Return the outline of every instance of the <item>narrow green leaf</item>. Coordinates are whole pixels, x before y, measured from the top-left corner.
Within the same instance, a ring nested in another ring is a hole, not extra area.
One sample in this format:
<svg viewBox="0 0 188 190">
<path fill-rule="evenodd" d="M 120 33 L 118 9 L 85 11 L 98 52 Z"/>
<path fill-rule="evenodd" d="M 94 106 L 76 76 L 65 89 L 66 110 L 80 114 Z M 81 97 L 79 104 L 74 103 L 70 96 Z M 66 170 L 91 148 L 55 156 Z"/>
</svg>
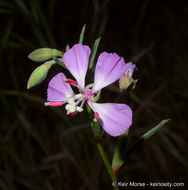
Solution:
<svg viewBox="0 0 188 190">
<path fill-rule="evenodd" d="M 48 61 L 43 64 L 35 69 L 32 73 L 28 81 L 27 85 L 27 89 L 29 89 L 34 86 L 42 82 L 46 77 L 48 72 L 52 65 L 56 63 L 55 60 L 50 60 L 52 61 Z"/>
<path fill-rule="evenodd" d="M 132 146 L 128 147 L 127 151 L 125 151 L 126 144 L 125 141 L 126 137 L 125 136 L 126 134 L 123 135 L 119 137 L 119 139 L 114 155 L 112 163 L 112 168 L 116 171 L 123 165 L 125 161 L 132 152 L 140 145 L 145 141 L 155 134 L 158 130 L 164 126 L 169 120 L 170 119 L 165 119 L 167 120 L 162 120 L 160 123 L 150 130 L 140 137 Z"/>
<path fill-rule="evenodd" d="M 45 48 L 41 48 L 37 49 L 30 53 L 28 57 L 30 59 L 33 61 L 40 62 L 42 62 L 55 57 L 60 57 L 64 54 L 60 51 L 55 49 Z"/>
<path fill-rule="evenodd" d="M 99 36 L 99 38 L 95 40 L 92 50 L 90 57 L 89 64 L 89 69 L 92 69 L 94 61 L 96 54 L 100 41 L 101 38 Z"/>
<path fill-rule="evenodd" d="M 152 136 L 161 128 L 171 119 L 166 119 L 164 120 L 163 120 L 157 125 L 153 128 L 140 137 L 140 139 L 139 139 L 131 146 L 127 149 L 126 154 L 126 158 L 128 157 L 131 152 L 141 144 Z"/>
<path fill-rule="evenodd" d="M 80 32 L 79 44 L 82 44 L 84 39 L 85 30 L 86 26 L 86 24 L 85 24 L 82 29 L 81 34 Z"/>
<path fill-rule="evenodd" d="M 153 135 L 162 127 L 170 120 L 168 119 L 164 120 L 162 120 L 159 124 L 147 132 L 143 135 L 141 137 L 144 141 L 151 137 Z"/>
</svg>

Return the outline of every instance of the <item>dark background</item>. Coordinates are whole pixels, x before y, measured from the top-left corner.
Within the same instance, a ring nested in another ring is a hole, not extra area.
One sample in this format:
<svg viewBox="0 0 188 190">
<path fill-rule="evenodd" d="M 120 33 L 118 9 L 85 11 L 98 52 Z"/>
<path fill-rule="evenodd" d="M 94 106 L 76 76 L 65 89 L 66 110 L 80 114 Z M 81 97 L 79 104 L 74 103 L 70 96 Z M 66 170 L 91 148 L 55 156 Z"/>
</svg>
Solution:
<svg viewBox="0 0 188 190">
<path fill-rule="evenodd" d="M 110 0 L 73 0 L 65 1 L 51 0 L 47 1 L 41 0 L 0 0 L 0 85 L 1 116 L 0 125 L 0 190 L 37 189 L 51 190 L 74 189 L 112 189 L 110 178 L 100 157 L 93 137 L 86 112 L 73 117 L 67 117 L 64 108 L 46 108 L 43 104 L 46 99 L 46 91 L 49 80 L 57 73 L 64 70 L 59 66 L 53 66 L 44 82 L 30 90 L 26 89 L 27 81 L 32 71 L 40 64 L 30 61 L 27 57 L 30 52 L 38 48 L 45 47 L 55 48 L 64 51 L 67 44 L 71 46 L 78 42 L 79 36 L 82 26 L 87 24 L 84 43 L 92 47 L 94 41 L 98 36 L 102 36 L 98 54 L 104 51 L 115 52 L 124 57 L 126 62 L 132 60 L 137 66 L 138 70 L 134 74 L 133 79 L 139 79 L 135 90 L 131 91 L 129 100 L 124 101 L 130 105 L 134 112 L 134 121 L 130 131 L 129 143 L 133 143 L 143 134 L 164 119 L 169 118 L 170 122 L 150 139 L 141 146 L 137 148 L 118 172 L 118 181 L 153 182 L 185 182 L 185 187 L 188 180 L 188 165 L 187 161 L 188 155 L 187 147 L 188 135 L 187 115 L 188 83 L 187 34 L 188 6 L 185 1 L 177 0 Z M 118 83 L 103 89 L 101 98 L 103 102 L 113 102 L 119 95 Z M 112 159 L 117 139 L 105 134 L 102 142 L 110 159 Z"/>
</svg>

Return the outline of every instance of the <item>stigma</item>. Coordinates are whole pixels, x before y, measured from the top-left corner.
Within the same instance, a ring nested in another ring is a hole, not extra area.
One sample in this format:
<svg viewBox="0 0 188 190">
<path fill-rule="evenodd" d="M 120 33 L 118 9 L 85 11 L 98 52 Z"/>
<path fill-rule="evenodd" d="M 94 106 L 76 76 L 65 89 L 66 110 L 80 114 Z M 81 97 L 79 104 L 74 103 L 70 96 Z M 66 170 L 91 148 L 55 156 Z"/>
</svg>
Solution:
<svg viewBox="0 0 188 190">
<path fill-rule="evenodd" d="M 44 105 L 47 106 L 56 107 L 61 106 L 65 103 L 61 101 L 53 101 L 51 102 L 45 102 Z"/>
</svg>

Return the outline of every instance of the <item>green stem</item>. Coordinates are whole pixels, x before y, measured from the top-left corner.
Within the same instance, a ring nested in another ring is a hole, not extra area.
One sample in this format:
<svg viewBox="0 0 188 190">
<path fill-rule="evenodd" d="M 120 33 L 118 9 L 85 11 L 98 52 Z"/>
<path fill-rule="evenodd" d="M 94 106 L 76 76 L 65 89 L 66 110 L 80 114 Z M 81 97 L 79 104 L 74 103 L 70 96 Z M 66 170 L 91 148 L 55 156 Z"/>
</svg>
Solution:
<svg viewBox="0 0 188 190">
<path fill-rule="evenodd" d="M 110 162 L 107 157 L 102 145 L 100 142 L 97 142 L 97 147 L 102 158 L 108 172 L 111 178 L 112 182 L 116 182 L 117 180 L 115 175 L 112 170 Z M 118 190 L 119 189 L 117 185 L 116 187 L 115 185 L 114 190 Z"/>
<path fill-rule="evenodd" d="M 97 147 L 101 157 L 110 176 L 111 177 L 111 181 L 113 182 L 117 182 L 116 176 L 115 175 L 112 169 L 111 164 L 107 157 L 102 145 L 98 140 L 97 143 Z M 92 129 L 94 126 L 94 122 L 92 120 L 92 116 L 93 118 L 91 108 L 87 105 L 86 104 L 88 114 L 91 120 L 91 125 Z M 118 186 L 116 186 L 115 185 L 114 190 L 119 190 Z M 94 134 L 94 130 L 92 130 L 93 132 Z M 95 134 L 94 135 L 95 137 Z"/>
</svg>

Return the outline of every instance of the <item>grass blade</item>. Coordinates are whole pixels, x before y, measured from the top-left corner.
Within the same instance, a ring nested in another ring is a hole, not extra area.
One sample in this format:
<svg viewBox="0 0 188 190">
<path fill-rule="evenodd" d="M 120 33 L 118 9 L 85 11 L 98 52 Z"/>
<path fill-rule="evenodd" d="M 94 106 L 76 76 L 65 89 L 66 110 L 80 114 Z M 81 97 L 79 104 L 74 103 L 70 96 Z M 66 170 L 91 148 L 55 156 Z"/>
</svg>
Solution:
<svg viewBox="0 0 188 190">
<path fill-rule="evenodd" d="M 99 36 L 99 38 L 95 40 L 92 50 L 90 57 L 89 65 L 89 69 L 92 69 L 94 61 L 96 54 L 100 41 L 101 38 Z"/>
<path fill-rule="evenodd" d="M 79 43 L 80 44 L 82 44 L 83 43 L 85 31 L 86 25 L 84 25 L 80 34 Z"/>
<path fill-rule="evenodd" d="M 167 120 L 162 120 L 160 123 L 150 130 L 140 137 L 132 146 L 128 147 L 127 151 L 125 153 L 124 151 L 126 142 L 125 144 L 125 140 L 126 140 L 125 136 L 120 136 L 118 144 L 116 148 L 112 163 L 112 167 L 115 172 L 123 165 L 125 161 L 132 152 L 140 145 L 145 141 L 155 134 L 158 130 L 164 126 L 169 120 L 170 119 L 165 119 Z"/>
<path fill-rule="evenodd" d="M 131 152 L 141 144 L 152 136 L 161 128 L 170 120 L 168 119 L 164 119 L 166 120 L 163 120 L 157 125 L 153 128 L 140 137 L 130 148 L 127 149 L 129 150 L 127 150 L 125 158 L 127 158 Z"/>
</svg>

